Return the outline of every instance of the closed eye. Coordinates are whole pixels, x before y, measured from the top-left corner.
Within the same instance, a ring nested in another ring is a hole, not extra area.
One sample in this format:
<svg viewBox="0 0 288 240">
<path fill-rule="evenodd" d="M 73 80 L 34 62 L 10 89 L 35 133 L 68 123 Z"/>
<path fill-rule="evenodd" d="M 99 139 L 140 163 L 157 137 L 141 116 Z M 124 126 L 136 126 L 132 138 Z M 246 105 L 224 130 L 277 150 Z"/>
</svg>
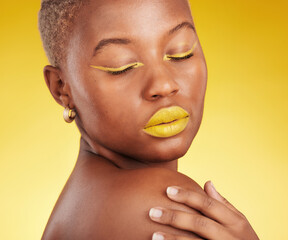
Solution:
<svg viewBox="0 0 288 240">
<path fill-rule="evenodd" d="M 188 59 L 194 55 L 195 54 L 191 53 L 182 57 L 173 57 L 171 56 L 167 58 L 170 58 L 166 60 L 170 60 L 177 61 L 181 60 Z"/>
<path fill-rule="evenodd" d="M 134 62 L 136 63 L 133 63 L 126 65 L 123 66 L 118 68 L 114 68 L 108 67 L 98 66 L 90 65 L 90 67 L 101 70 L 113 75 L 118 75 L 126 72 L 132 69 L 134 69 L 142 66 L 145 64 L 138 62 Z"/>
<path fill-rule="evenodd" d="M 195 42 L 192 48 L 193 49 L 188 50 L 187 52 L 181 53 L 170 55 L 168 55 L 168 54 L 164 56 L 163 60 L 166 61 L 174 60 L 175 61 L 179 60 L 188 59 L 194 55 L 194 51 L 197 44 L 197 42 Z"/>
</svg>

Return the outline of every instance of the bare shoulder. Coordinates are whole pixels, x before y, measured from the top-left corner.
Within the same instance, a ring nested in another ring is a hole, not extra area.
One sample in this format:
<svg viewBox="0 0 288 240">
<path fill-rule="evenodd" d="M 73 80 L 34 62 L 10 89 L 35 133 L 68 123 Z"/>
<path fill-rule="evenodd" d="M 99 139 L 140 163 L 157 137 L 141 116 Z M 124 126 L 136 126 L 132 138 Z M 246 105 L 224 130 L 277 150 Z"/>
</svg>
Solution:
<svg viewBox="0 0 288 240">
<path fill-rule="evenodd" d="M 110 169 L 106 171 L 98 171 L 92 167 L 87 171 L 72 175 L 58 201 L 52 214 L 42 239 L 92 239 L 111 240 L 115 239 L 120 240 L 136 240 L 146 240 L 152 239 L 153 232 L 158 231 L 164 231 L 172 233 L 179 233 L 179 231 L 171 227 L 152 222 L 149 218 L 149 212 L 150 208 L 159 206 L 187 211 L 194 211 L 184 205 L 173 202 L 167 198 L 165 192 L 167 187 L 175 185 L 184 187 L 205 194 L 201 187 L 190 178 L 180 173 L 174 171 L 161 168 L 151 168 L 132 170 L 128 170 Z"/>
</svg>

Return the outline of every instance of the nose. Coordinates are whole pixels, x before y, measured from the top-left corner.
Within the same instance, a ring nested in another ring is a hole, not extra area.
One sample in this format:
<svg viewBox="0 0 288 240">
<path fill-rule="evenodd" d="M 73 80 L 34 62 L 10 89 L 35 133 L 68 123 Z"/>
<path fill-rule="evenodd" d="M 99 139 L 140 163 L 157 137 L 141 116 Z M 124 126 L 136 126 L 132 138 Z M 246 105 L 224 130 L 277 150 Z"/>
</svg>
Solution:
<svg viewBox="0 0 288 240">
<path fill-rule="evenodd" d="M 153 68 L 148 75 L 146 79 L 147 79 L 146 85 L 144 89 L 143 97 L 147 100 L 149 101 L 153 101 L 161 98 L 174 96 L 179 90 L 179 85 L 178 85 L 170 71 L 163 66 L 158 68 L 156 67 L 151 66 L 149 67 Z"/>
</svg>

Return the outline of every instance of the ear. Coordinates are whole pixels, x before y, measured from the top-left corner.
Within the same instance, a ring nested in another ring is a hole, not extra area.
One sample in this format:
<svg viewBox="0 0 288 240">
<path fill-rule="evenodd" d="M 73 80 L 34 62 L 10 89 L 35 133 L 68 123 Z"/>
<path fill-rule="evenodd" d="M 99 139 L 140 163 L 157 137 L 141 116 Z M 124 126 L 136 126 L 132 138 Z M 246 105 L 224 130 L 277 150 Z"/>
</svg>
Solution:
<svg viewBox="0 0 288 240">
<path fill-rule="evenodd" d="M 72 109 L 74 108 L 74 104 L 73 104 L 70 92 L 70 88 L 68 83 L 62 79 L 61 78 L 61 71 L 59 68 L 51 66 L 52 65 L 48 65 L 44 67 L 44 75 L 45 81 L 52 95 L 58 104 L 62 105 L 64 107 L 68 107 Z"/>
</svg>

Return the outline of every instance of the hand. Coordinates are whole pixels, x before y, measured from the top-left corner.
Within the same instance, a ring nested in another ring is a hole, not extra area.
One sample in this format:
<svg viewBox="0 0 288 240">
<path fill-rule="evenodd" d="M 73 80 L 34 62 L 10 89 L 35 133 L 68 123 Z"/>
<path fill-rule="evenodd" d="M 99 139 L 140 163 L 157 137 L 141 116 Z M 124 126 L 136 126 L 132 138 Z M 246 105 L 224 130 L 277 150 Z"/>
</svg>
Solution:
<svg viewBox="0 0 288 240">
<path fill-rule="evenodd" d="M 179 203 L 182 203 L 202 213 L 204 215 L 197 215 L 181 211 L 161 208 L 152 208 L 149 213 L 150 218 L 154 221 L 163 224 L 172 226 L 176 228 L 192 232 L 201 237 L 201 239 L 220 240 L 259 240 L 259 239 L 249 223 L 245 216 L 241 213 L 216 191 L 212 183 L 208 181 L 205 185 L 204 190 L 207 194 L 206 196 L 195 192 L 178 187 L 167 187 L 167 194 L 170 199 Z M 189 237 L 171 235 L 163 233 L 154 233 L 153 240 L 189 240 Z"/>
</svg>

